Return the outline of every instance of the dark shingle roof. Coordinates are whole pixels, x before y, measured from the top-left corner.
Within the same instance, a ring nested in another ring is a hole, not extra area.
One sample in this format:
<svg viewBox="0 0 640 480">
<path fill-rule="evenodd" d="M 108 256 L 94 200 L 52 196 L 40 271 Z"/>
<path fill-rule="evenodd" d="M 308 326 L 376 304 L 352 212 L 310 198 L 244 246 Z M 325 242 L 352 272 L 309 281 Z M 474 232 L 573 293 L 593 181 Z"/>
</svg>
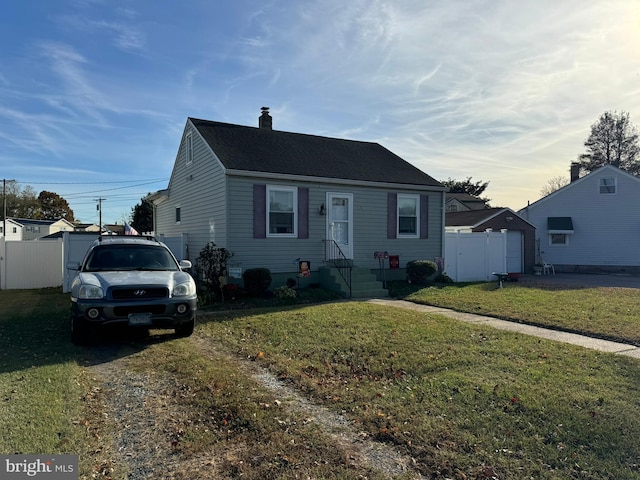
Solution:
<svg viewBox="0 0 640 480">
<path fill-rule="evenodd" d="M 476 203 L 485 204 L 486 202 L 482 199 L 478 197 L 471 195 L 467 193 L 462 193 L 456 192 L 454 193 L 450 192 L 446 192 L 446 200 L 452 199 L 456 199 L 462 203 Z"/>
<path fill-rule="evenodd" d="M 487 208 L 489 209 L 474 210 L 459 212 L 446 212 L 445 217 L 445 226 L 473 226 L 478 224 L 504 210 L 506 208 Z"/>
<path fill-rule="evenodd" d="M 12 217 L 13 220 L 22 224 L 39 225 L 51 225 L 57 221 L 59 220 L 57 219 L 32 219 Z M 9 217 L 6 218 L 9 219 Z"/>
<path fill-rule="evenodd" d="M 249 171 L 363 181 L 397 183 L 412 185 L 443 187 L 440 183 L 436 180 L 377 143 L 340 139 L 251 127 L 191 118 L 189 119 L 227 169 Z"/>
</svg>

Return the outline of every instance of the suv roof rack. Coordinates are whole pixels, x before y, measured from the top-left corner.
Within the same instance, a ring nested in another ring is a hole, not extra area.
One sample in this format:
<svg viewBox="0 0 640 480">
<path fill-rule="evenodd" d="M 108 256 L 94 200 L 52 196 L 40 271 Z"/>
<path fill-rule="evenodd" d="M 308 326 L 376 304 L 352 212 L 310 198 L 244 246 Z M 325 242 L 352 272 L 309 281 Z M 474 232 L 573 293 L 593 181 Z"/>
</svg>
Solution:
<svg viewBox="0 0 640 480">
<path fill-rule="evenodd" d="M 154 241 L 160 243 L 160 242 L 155 236 L 151 235 L 129 235 L 125 236 L 121 235 L 100 235 L 97 240 L 101 242 L 106 239 L 111 239 L 115 237 L 120 238 L 120 237 L 133 238 L 146 239 L 144 240 Z"/>
</svg>

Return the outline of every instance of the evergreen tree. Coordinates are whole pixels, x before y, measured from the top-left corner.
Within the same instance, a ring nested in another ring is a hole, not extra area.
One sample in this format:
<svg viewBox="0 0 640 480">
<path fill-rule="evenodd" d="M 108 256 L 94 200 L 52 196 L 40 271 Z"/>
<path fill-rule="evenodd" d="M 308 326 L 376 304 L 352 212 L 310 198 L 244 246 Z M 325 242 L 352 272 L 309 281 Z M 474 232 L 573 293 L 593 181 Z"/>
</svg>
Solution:
<svg viewBox="0 0 640 480">
<path fill-rule="evenodd" d="M 640 148 L 638 132 L 635 126 L 631 123 L 629 113 L 625 112 L 606 111 L 591 127 L 591 132 L 584 145 L 588 151 L 578 156 L 578 162 L 582 172 L 588 173 L 606 164 L 610 164 L 635 175 L 640 174 L 640 162 L 639 158 Z"/>
<path fill-rule="evenodd" d="M 448 180 L 439 182 L 449 188 L 449 193 L 465 193 L 480 198 L 488 205 L 490 199 L 486 198 L 481 198 L 480 196 L 487 188 L 490 183 L 481 181 L 473 182 L 471 177 L 467 177 L 465 180 L 461 181 L 449 178 Z"/>
<path fill-rule="evenodd" d="M 131 221 L 131 226 L 141 233 L 153 231 L 153 204 L 144 198 L 142 198 L 140 203 L 132 208 Z"/>
</svg>

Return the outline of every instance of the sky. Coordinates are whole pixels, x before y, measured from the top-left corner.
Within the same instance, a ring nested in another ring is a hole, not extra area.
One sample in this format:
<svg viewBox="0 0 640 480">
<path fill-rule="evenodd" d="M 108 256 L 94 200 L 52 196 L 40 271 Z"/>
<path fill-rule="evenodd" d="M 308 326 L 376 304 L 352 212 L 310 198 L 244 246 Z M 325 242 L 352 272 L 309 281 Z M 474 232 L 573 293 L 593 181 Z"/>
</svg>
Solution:
<svg viewBox="0 0 640 480">
<path fill-rule="evenodd" d="M 485 194 L 491 205 L 519 209 L 541 198 L 540 191 L 552 177 L 568 177 L 570 164 L 582 152 L 591 127 L 605 111 L 629 112 L 632 124 L 640 126 L 640 1 L 634 0 L 211 0 L 172 1 L 168 0 L 0 0 L 0 179 L 15 180 L 19 186 L 54 192 L 67 199 L 78 220 L 88 223 L 124 223 L 144 195 L 167 187 L 187 116 L 256 127 L 261 107 L 270 107 L 273 129 L 379 143 L 438 180 L 454 179 L 490 182 Z"/>
</svg>

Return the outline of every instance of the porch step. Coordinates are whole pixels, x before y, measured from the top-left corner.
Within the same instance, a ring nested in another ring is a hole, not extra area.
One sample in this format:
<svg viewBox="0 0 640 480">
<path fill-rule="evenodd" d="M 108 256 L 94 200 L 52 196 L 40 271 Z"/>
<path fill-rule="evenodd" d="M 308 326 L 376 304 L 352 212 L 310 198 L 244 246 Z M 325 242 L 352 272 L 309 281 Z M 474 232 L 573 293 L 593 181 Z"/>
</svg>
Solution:
<svg viewBox="0 0 640 480">
<path fill-rule="evenodd" d="M 352 284 L 351 295 L 352 298 L 384 298 L 388 297 L 388 291 L 382 287 L 382 283 L 376 279 L 376 275 L 370 269 L 364 268 L 353 267 L 351 273 Z M 349 295 L 349 289 L 346 283 L 340 274 L 337 268 L 329 266 L 324 266 L 320 268 L 320 277 L 322 286 L 340 293 L 347 299 Z"/>
</svg>

